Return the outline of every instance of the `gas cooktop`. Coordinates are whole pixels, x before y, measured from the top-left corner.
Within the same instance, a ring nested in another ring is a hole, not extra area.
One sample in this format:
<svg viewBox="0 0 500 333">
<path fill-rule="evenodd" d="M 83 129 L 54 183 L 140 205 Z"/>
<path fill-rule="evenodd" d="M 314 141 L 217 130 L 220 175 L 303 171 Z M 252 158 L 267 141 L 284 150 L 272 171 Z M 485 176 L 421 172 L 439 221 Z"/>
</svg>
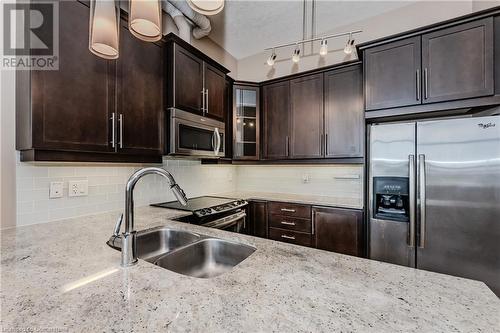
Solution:
<svg viewBox="0 0 500 333">
<path fill-rule="evenodd" d="M 175 201 L 167 202 L 163 203 L 153 204 L 151 206 L 174 209 L 184 210 L 193 212 L 193 214 L 199 217 L 202 217 L 220 213 L 240 208 L 247 205 L 247 201 L 243 200 L 211 196 L 202 196 L 188 199 L 187 206 L 182 206 L 179 202 Z"/>
</svg>

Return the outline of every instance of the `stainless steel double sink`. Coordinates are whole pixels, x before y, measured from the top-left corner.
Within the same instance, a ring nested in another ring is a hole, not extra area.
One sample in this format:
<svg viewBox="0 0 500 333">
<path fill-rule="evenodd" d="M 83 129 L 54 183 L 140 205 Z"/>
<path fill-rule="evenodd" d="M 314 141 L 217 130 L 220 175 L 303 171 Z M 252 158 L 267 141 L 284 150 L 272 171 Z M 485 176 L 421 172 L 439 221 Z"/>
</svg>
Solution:
<svg viewBox="0 0 500 333">
<path fill-rule="evenodd" d="M 229 271 L 248 257 L 256 250 L 254 247 L 247 245 L 217 238 L 209 237 L 186 231 L 171 229 L 167 227 L 159 227 L 151 229 L 137 232 L 137 250 L 139 258 L 164 268 L 184 275 L 201 278 L 209 278 L 217 276 Z M 107 244 L 120 251 L 120 241 Z"/>
</svg>

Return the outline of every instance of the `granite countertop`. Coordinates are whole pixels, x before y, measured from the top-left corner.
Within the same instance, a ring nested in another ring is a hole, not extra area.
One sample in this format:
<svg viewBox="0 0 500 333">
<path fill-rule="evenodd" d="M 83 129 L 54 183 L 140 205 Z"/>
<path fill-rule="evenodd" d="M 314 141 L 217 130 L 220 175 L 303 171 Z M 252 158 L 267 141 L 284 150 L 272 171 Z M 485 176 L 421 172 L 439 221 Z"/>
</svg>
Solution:
<svg viewBox="0 0 500 333">
<path fill-rule="evenodd" d="M 104 244 L 111 233 L 118 213 L 109 213 L 5 230 L 1 234 L 1 331 L 107 332 L 395 332 L 500 332 L 500 301 L 483 283 L 364 259 L 176 222 L 170 219 L 185 213 L 160 208 L 144 207 L 136 209 L 136 225 L 138 229 L 164 225 L 249 244 L 258 248 L 254 253 L 231 271 L 215 278 L 201 279 L 181 275 L 140 260 L 137 265 L 123 270 L 119 265 L 121 254 Z"/>
<path fill-rule="evenodd" d="M 239 198 L 249 200 L 253 199 L 256 200 L 277 201 L 304 204 L 327 206 L 331 206 L 343 208 L 363 209 L 363 202 L 355 198 L 312 195 L 305 195 L 282 193 L 258 192 L 236 191 L 238 192 L 230 192 L 217 194 L 216 195 L 234 198 Z"/>
</svg>

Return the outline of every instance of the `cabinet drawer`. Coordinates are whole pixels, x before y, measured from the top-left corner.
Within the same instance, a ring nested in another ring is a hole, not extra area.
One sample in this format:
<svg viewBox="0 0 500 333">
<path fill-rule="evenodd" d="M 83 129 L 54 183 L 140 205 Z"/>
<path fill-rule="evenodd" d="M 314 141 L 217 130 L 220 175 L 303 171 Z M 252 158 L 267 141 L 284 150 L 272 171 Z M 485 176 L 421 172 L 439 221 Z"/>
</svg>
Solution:
<svg viewBox="0 0 500 333">
<path fill-rule="evenodd" d="M 272 227 L 303 232 L 307 233 L 311 233 L 312 224 L 310 219 L 301 219 L 293 217 L 271 214 L 269 217 L 269 225 Z"/>
<path fill-rule="evenodd" d="M 273 240 L 281 241 L 298 245 L 307 246 L 312 246 L 311 235 L 307 233 L 305 233 L 275 228 L 269 228 L 269 238 Z"/>
<path fill-rule="evenodd" d="M 301 205 L 288 203 L 276 202 L 270 202 L 268 206 L 270 214 L 274 214 L 286 216 L 291 216 L 300 218 L 311 219 L 311 206 L 307 205 Z"/>
</svg>

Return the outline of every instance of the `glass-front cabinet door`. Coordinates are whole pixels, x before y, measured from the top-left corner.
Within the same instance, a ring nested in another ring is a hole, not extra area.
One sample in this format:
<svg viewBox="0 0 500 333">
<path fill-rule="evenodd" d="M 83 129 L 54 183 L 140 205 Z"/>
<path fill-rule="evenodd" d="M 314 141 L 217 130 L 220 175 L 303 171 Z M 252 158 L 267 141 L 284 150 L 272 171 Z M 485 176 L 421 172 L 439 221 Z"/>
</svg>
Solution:
<svg viewBox="0 0 500 333">
<path fill-rule="evenodd" d="M 259 102 L 259 88 L 256 86 L 238 85 L 234 85 L 233 92 L 233 159 L 252 160 L 259 160 L 259 123 L 260 119 Z"/>
</svg>

